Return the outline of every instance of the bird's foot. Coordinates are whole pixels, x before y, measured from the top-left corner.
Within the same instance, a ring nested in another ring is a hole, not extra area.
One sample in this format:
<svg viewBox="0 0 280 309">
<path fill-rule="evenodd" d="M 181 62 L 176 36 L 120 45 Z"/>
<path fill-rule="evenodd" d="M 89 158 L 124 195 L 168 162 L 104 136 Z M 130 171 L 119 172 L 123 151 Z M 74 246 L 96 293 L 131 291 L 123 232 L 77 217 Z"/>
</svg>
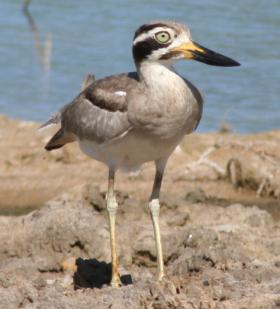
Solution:
<svg viewBox="0 0 280 309">
<path fill-rule="evenodd" d="M 164 272 L 159 272 L 157 275 L 157 281 L 160 282 L 162 281 L 165 276 Z"/>
<path fill-rule="evenodd" d="M 118 275 L 114 276 L 113 276 L 111 280 L 110 285 L 115 288 L 121 287 L 122 285 L 122 281 L 121 283 L 120 276 Z"/>
</svg>

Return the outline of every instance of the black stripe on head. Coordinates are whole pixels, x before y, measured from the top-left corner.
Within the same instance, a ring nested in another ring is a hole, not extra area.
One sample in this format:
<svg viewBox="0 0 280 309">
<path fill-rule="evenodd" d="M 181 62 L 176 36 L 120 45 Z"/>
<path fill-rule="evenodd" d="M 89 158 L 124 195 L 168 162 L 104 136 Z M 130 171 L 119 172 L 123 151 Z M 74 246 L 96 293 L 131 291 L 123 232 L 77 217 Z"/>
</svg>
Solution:
<svg viewBox="0 0 280 309">
<path fill-rule="evenodd" d="M 136 43 L 133 47 L 133 54 L 134 60 L 136 63 L 140 63 L 143 60 L 149 58 L 147 57 L 153 53 L 151 52 L 158 50 L 158 49 L 167 47 L 173 42 L 170 42 L 166 44 L 162 44 L 158 42 L 154 39 L 150 37 L 149 37 L 144 40 L 145 41 L 140 41 Z"/>
<path fill-rule="evenodd" d="M 164 23 L 154 23 L 152 24 L 145 24 L 139 27 L 135 33 L 134 38 L 135 41 L 135 38 L 143 33 L 146 33 L 151 30 L 158 27 L 164 27 L 173 28 L 169 26 Z"/>
<path fill-rule="evenodd" d="M 152 37 L 147 37 L 146 39 L 142 41 L 138 41 L 133 47 L 133 56 L 136 63 L 138 63 L 145 59 L 147 59 L 149 55 L 151 55 L 153 51 L 157 50 L 161 48 L 167 47 L 173 42 L 171 41 L 169 42 L 164 44 L 159 42 Z M 172 28 L 176 33 L 176 29 L 169 24 L 161 22 L 157 22 L 149 24 L 145 24 L 139 27 L 135 33 L 134 37 L 134 41 L 140 36 L 143 34 L 147 33 L 152 30 L 159 27 L 164 28 Z"/>
</svg>

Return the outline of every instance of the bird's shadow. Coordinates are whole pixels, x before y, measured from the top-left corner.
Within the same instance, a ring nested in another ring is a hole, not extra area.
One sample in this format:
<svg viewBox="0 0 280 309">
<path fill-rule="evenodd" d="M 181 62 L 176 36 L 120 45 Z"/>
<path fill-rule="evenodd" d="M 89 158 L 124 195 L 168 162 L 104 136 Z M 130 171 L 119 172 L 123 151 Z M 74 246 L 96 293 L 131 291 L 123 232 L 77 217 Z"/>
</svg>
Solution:
<svg viewBox="0 0 280 309">
<path fill-rule="evenodd" d="M 78 258 L 76 261 L 77 270 L 74 274 L 73 279 L 75 289 L 84 288 L 102 288 L 103 285 L 109 285 L 110 283 L 112 274 L 111 269 L 111 263 L 107 263 L 103 261 L 100 262 L 96 259 L 86 259 Z M 123 286 L 124 285 L 132 284 L 132 279 L 130 275 L 124 275 L 120 277 Z"/>
</svg>

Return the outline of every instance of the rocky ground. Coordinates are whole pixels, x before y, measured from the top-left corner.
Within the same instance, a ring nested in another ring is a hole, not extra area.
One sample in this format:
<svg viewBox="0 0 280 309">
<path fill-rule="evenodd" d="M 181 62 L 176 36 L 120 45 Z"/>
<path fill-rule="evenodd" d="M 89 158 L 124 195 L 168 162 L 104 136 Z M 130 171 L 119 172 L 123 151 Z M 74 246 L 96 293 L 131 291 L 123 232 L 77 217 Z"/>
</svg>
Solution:
<svg viewBox="0 0 280 309">
<path fill-rule="evenodd" d="M 146 208 L 153 176 L 153 166 L 147 163 L 138 175 L 120 173 L 117 178 L 117 195 L 120 206 L 117 219 L 117 239 L 123 286 L 115 290 L 108 285 L 110 278 L 110 265 L 109 236 L 105 206 L 106 178 L 106 168 L 82 155 L 74 144 L 52 153 L 46 153 L 42 147 L 51 134 L 43 135 L 36 132 L 37 123 L 15 121 L 1 116 L 0 123 L 0 222 L 0 308 L 138 308 L 280 308 L 280 209 L 279 194 L 280 132 L 273 132 L 242 136 L 230 133 L 195 134 L 186 138 L 182 144 L 182 149 L 173 155 L 168 165 L 162 190 L 162 203 L 160 219 L 167 277 L 160 283 L 155 282 L 156 261 L 152 225 Z"/>
</svg>

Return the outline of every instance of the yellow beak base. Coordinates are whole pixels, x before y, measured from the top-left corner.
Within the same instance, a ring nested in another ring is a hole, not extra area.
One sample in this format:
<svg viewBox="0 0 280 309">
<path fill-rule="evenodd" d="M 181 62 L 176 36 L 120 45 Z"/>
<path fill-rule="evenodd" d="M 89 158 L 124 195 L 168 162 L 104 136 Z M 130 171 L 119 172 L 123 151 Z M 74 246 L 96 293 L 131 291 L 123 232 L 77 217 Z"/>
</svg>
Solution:
<svg viewBox="0 0 280 309">
<path fill-rule="evenodd" d="M 208 65 L 221 66 L 229 67 L 234 66 L 238 66 L 241 64 L 236 61 L 232 59 L 221 54 L 215 52 L 202 46 L 195 42 L 191 41 L 187 43 L 185 43 L 173 49 L 172 52 L 181 52 L 184 56 L 185 59 L 191 59 L 208 64 Z"/>
</svg>

